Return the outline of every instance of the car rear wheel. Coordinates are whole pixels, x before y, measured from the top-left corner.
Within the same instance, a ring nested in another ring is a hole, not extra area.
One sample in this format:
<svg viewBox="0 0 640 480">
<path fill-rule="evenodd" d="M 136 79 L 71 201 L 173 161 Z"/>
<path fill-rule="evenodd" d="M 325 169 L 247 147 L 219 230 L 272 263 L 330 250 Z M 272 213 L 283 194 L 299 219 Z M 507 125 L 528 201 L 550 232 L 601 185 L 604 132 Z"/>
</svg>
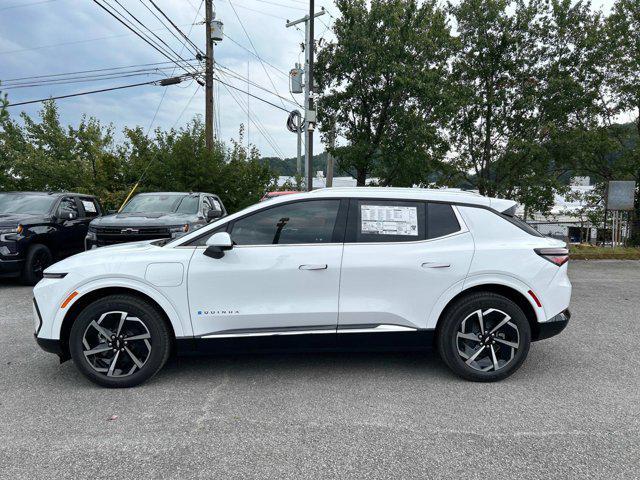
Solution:
<svg viewBox="0 0 640 480">
<path fill-rule="evenodd" d="M 165 363 L 170 353 L 170 335 L 164 320 L 154 307 L 143 300 L 130 295 L 114 295 L 97 300 L 84 309 L 73 324 L 70 334 L 69 347 L 74 362 L 81 372 L 93 382 L 102 386 L 119 388 L 136 386 L 149 379 L 159 371 Z"/>
<path fill-rule="evenodd" d="M 26 285 L 36 285 L 43 277 L 43 272 L 53 261 L 53 257 L 49 248 L 44 245 L 36 244 L 30 247 L 27 253 L 21 277 L 22 282 Z"/>
<path fill-rule="evenodd" d="M 531 332 L 529 323 L 525 315 L 518 305 L 506 297 L 491 293 L 477 293 L 464 298 L 459 301 L 449 309 L 442 321 L 437 340 L 439 352 L 444 361 L 453 372 L 465 379 L 475 381 L 495 381 L 503 379 L 514 373 L 522 364 L 528 353 L 531 340 Z"/>
</svg>

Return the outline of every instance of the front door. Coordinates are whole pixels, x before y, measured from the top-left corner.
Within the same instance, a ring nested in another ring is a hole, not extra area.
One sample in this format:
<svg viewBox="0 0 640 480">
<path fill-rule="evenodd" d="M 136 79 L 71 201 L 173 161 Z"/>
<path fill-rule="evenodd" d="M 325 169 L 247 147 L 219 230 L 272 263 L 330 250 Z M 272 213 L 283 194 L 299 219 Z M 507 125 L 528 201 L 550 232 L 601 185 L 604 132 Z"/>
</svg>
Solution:
<svg viewBox="0 0 640 480">
<path fill-rule="evenodd" d="M 230 222 L 226 228 L 235 244 L 220 260 L 203 255 L 206 247 L 198 247 L 191 260 L 188 275 L 188 286 L 191 317 L 195 336 L 209 338 L 335 333 L 337 323 L 340 268 L 343 247 L 344 221 L 347 203 L 337 199 L 301 201 L 267 207 Z"/>
</svg>

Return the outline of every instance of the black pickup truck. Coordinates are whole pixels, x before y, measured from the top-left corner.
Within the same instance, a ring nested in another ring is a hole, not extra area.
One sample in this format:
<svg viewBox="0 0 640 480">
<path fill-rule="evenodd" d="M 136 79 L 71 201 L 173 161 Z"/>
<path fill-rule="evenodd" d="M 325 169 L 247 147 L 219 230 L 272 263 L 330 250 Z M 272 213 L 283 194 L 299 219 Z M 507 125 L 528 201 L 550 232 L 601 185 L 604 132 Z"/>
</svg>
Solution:
<svg viewBox="0 0 640 480">
<path fill-rule="evenodd" d="M 226 215 L 226 209 L 218 196 L 213 194 L 198 192 L 154 192 L 137 194 L 117 213 L 100 217 L 91 222 L 86 239 L 86 250 L 121 243 L 157 239 L 168 239 L 175 238 L 202 227 L 211 221 Z"/>
<path fill-rule="evenodd" d="M 18 192 L 0 192 L 0 277 L 19 277 L 26 285 L 35 285 L 42 277 L 43 270 L 56 260 L 84 251 L 84 240 L 91 220 L 101 215 L 102 211 L 99 203 L 94 196 L 74 193 Z"/>
</svg>

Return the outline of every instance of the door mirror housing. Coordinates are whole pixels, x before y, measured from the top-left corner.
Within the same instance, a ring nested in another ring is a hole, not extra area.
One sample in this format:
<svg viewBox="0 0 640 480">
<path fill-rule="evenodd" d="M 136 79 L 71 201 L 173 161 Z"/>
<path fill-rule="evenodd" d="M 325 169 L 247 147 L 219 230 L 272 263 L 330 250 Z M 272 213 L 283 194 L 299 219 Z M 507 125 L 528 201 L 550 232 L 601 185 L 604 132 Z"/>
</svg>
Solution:
<svg viewBox="0 0 640 480">
<path fill-rule="evenodd" d="M 216 219 L 221 218 L 223 214 L 222 210 L 212 209 L 214 208 L 210 209 L 206 212 L 206 218 L 207 222 L 210 222 Z"/>
<path fill-rule="evenodd" d="M 224 257 L 224 252 L 233 248 L 233 242 L 228 232 L 218 232 L 211 236 L 206 242 L 207 247 L 204 253 L 204 255 L 217 259 Z"/>
</svg>

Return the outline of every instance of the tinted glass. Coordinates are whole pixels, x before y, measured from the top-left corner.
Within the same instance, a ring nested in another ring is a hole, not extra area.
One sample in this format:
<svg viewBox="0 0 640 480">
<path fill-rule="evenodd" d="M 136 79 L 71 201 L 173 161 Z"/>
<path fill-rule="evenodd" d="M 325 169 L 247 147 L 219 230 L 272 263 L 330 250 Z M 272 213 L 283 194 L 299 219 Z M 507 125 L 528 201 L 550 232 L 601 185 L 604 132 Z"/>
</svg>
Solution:
<svg viewBox="0 0 640 480">
<path fill-rule="evenodd" d="M 319 200 L 293 203 L 263 210 L 235 222 L 231 232 L 231 236 L 234 242 L 239 245 L 297 244 L 306 243 L 331 243 L 340 202 L 339 200 Z"/>
<path fill-rule="evenodd" d="M 135 196 L 122 210 L 123 213 L 174 213 L 179 208 L 193 208 L 192 212 L 185 212 L 181 211 L 180 213 L 197 213 L 198 201 L 198 196 L 164 195 L 149 195 L 148 194 Z M 185 207 L 180 206 L 185 200 Z M 195 208 L 193 206 L 195 199 Z"/>
<path fill-rule="evenodd" d="M 10 213 L 21 214 L 45 214 L 49 212 L 57 198 L 47 195 L 19 194 L 4 194 L 0 194 L 0 214 L 6 214 Z"/>
<path fill-rule="evenodd" d="M 61 200 L 58 209 L 58 215 L 64 218 L 67 218 L 69 213 L 73 213 L 78 217 L 78 208 L 74 198 L 65 198 Z"/>
<path fill-rule="evenodd" d="M 350 242 L 396 242 L 425 240 L 425 204 L 421 202 L 408 201 L 366 200 L 355 200 L 350 203 L 349 223 L 350 233 L 348 237 Z"/>
<path fill-rule="evenodd" d="M 436 238 L 451 234 L 460 230 L 460 226 L 456 216 L 451 205 L 446 204 L 428 203 L 427 224 L 427 230 L 428 238 Z"/>
<path fill-rule="evenodd" d="M 198 212 L 199 200 L 199 196 L 189 196 L 187 197 L 183 197 L 177 207 L 175 211 L 176 213 L 189 214 L 195 214 Z"/>
<path fill-rule="evenodd" d="M 83 207 L 84 212 L 86 218 L 91 218 L 95 217 L 99 215 L 99 209 L 97 203 L 94 199 L 88 198 L 80 198 L 80 201 Z"/>
</svg>

